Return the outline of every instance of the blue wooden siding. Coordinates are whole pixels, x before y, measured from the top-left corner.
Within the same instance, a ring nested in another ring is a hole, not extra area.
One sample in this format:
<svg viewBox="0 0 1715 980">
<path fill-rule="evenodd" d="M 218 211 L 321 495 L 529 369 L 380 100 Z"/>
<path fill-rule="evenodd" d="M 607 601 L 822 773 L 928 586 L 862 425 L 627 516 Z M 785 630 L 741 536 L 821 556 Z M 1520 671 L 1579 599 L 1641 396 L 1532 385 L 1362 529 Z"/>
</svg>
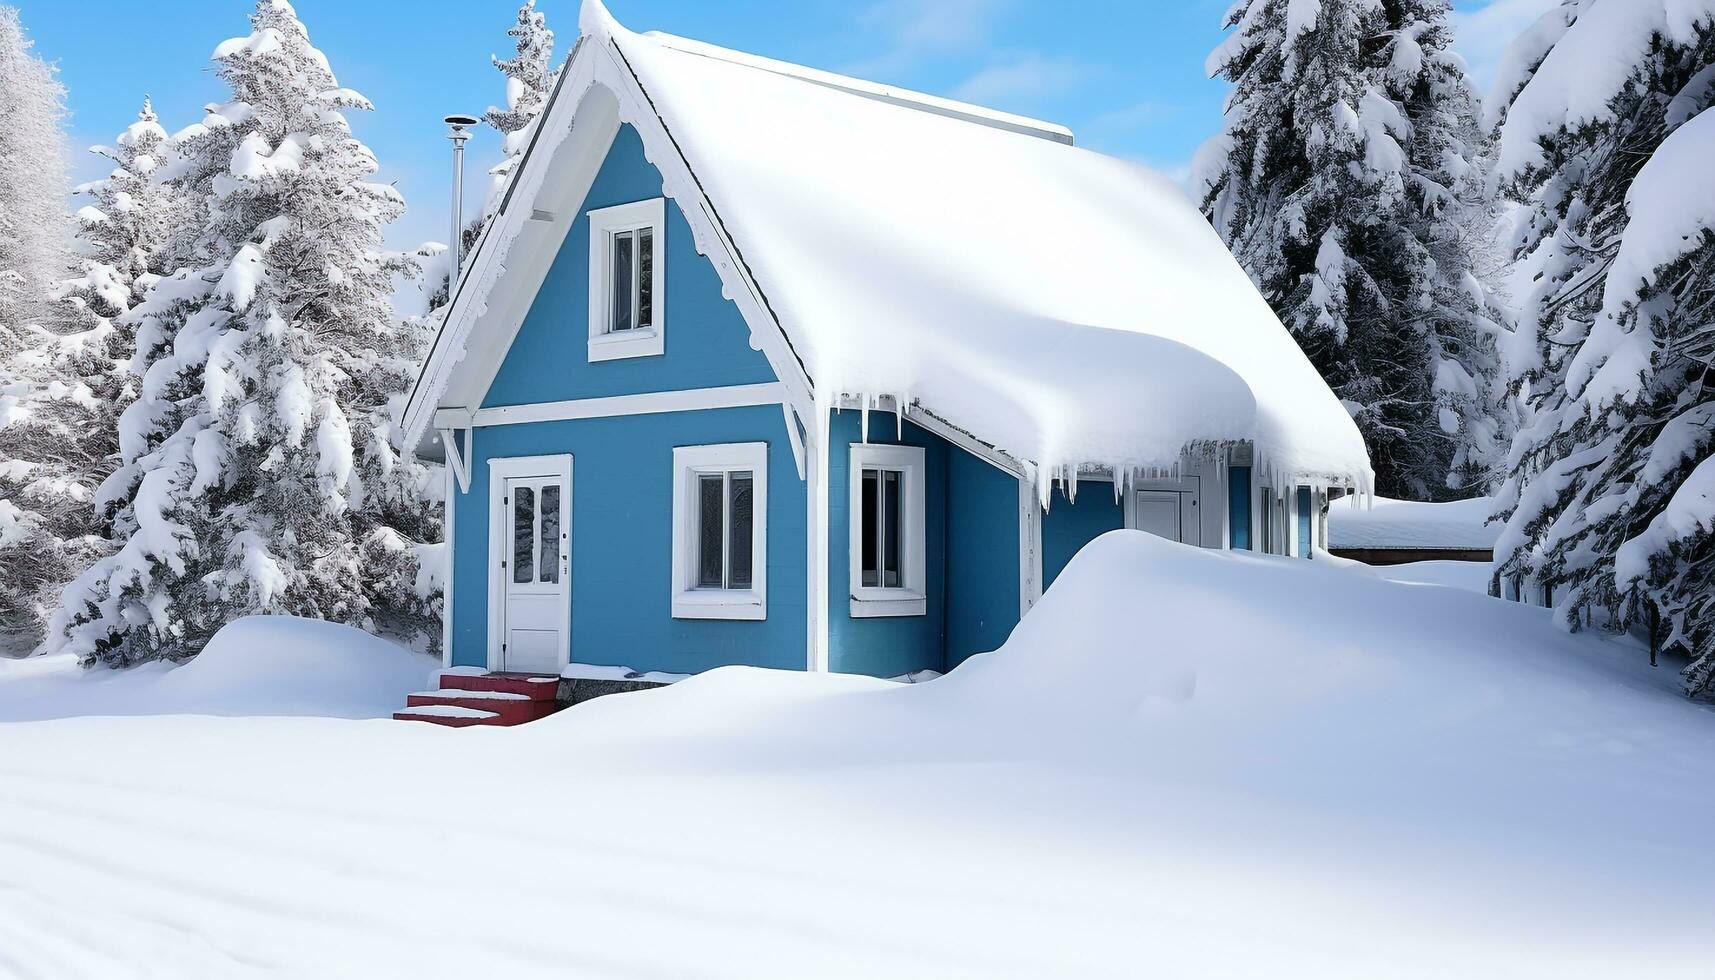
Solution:
<svg viewBox="0 0 1715 980">
<path fill-rule="evenodd" d="M 571 655 L 574 662 L 689 673 L 734 663 L 801 670 L 806 660 L 806 498 L 778 406 L 492 426 L 474 432 L 470 492 L 456 495 L 452 663 L 463 666 L 486 665 L 488 636 L 489 458 L 569 453 L 575 458 L 571 502 Z M 1019 618 L 1017 481 L 916 426 L 906 425 L 902 442 L 926 449 L 927 610 L 925 616 L 853 619 L 849 609 L 849 444 L 860 437 L 860 415 L 846 411 L 830 420 L 830 666 L 836 670 L 891 676 L 926 668 L 948 670 L 973 654 L 998 648 Z M 634 130 L 623 126 L 488 392 L 484 407 L 775 381 L 736 307 L 722 297 L 715 269 L 694 251 L 690 230 L 675 204 L 667 207 L 665 354 L 589 364 L 587 353 L 588 210 L 660 196 L 661 176 L 644 158 Z M 769 443 L 768 608 L 765 621 L 674 620 L 671 614 L 673 447 L 751 441 Z M 1120 526 L 1110 487 L 1099 483 L 1076 506 L 1056 506 L 1056 521 L 1076 512 L 1080 520 L 1066 557 L 1091 536 L 1082 526 L 1109 509 Z M 871 441 L 897 441 L 893 415 L 872 413 Z"/>
<path fill-rule="evenodd" d="M 1312 529 L 1312 496 L 1310 487 L 1299 486 L 1297 490 L 1297 512 L 1298 554 L 1304 558 L 1310 558 L 1313 552 Z"/>
<path fill-rule="evenodd" d="M 1069 500 L 1062 489 L 1055 490 L 1050 507 L 1042 519 L 1043 586 L 1046 590 L 1081 547 L 1101 534 L 1124 527 L 1123 505 L 1116 499 L 1112 482 L 1080 481 L 1075 501 Z"/>
<path fill-rule="evenodd" d="M 948 482 L 945 669 L 956 667 L 971 655 L 995 650 L 1003 644 L 1020 617 L 1019 546 L 1019 480 L 992 465 L 957 448 L 948 449 Z"/>
<path fill-rule="evenodd" d="M 944 441 L 912 424 L 906 424 L 902 436 L 892 413 L 870 412 L 870 443 L 919 446 L 925 448 L 926 484 L 926 615 L 854 619 L 850 614 L 850 446 L 862 442 L 861 414 L 856 411 L 834 412 L 829 425 L 829 657 L 831 670 L 888 677 L 923 669 L 943 669 L 946 559 L 947 466 L 950 448 Z"/>
<path fill-rule="evenodd" d="M 665 240 L 664 355 L 588 363 L 588 310 L 589 210 L 662 197 L 662 176 L 644 157 L 641 141 L 633 127 L 622 126 L 578 216 L 573 223 L 483 403 L 485 407 L 524 404 L 665 390 L 677 390 L 768 382 L 776 379 L 764 356 L 749 346 L 749 331 L 736 305 L 723 298 L 717 270 L 696 251 L 690 228 L 675 202 L 667 202 Z"/>
<path fill-rule="evenodd" d="M 769 406 L 490 427 L 476 430 L 470 493 L 457 496 L 453 663 L 484 667 L 487 656 L 489 458 L 567 453 L 574 455 L 571 519 L 571 656 L 574 662 L 691 673 L 733 663 L 802 670 L 806 651 L 806 501 L 779 407 Z M 765 621 L 675 620 L 671 614 L 673 448 L 679 445 L 764 441 L 769 443 L 768 603 Z"/>
<path fill-rule="evenodd" d="M 1229 470 L 1228 519 L 1230 548 L 1248 551 L 1252 547 L 1250 537 L 1250 486 L 1251 466 L 1231 466 Z"/>
<path fill-rule="evenodd" d="M 871 412 L 869 432 L 870 443 L 921 446 L 926 452 L 926 612 L 924 616 L 856 618 L 850 615 L 850 449 L 862 436 L 859 412 L 834 413 L 830 421 L 829 485 L 830 539 L 830 669 L 890 677 L 921 669 L 950 670 L 973 654 L 998 649 L 1019 619 L 1018 484 L 1015 478 L 908 422 L 901 433 L 893 413 Z"/>
</svg>

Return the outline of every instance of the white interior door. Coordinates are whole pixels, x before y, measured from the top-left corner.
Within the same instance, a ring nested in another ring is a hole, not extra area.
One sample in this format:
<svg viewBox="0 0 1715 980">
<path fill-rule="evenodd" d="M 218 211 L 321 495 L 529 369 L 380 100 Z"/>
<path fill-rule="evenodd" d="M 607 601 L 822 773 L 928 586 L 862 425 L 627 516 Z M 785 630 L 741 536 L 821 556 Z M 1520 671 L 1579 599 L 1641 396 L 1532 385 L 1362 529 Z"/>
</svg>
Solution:
<svg viewBox="0 0 1715 980">
<path fill-rule="evenodd" d="M 504 531 L 500 568 L 502 600 L 500 669 L 515 672 L 558 674 L 569 639 L 569 522 L 570 484 L 567 475 L 504 477 L 500 520 Z"/>
</svg>

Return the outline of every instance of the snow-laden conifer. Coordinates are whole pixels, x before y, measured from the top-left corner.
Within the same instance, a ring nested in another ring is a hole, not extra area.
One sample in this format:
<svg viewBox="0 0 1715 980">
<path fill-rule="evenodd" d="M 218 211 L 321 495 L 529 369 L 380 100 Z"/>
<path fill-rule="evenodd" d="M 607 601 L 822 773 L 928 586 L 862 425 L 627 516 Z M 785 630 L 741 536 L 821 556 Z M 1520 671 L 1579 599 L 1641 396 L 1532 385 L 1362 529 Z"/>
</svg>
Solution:
<svg viewBox="0 0 1715 980">
<path fill-rule="evenodd" d="M 506 32 L 515 41 L 515 56 L 507 60 L 491 55 L 492 64 L 505 76 L 506 108 L 488 107 L 482 120 L 502 135 L 504 159 L 490 170 L 491 184 L 484 211 L 485 218 L 497 209 L 513 173 L 524 155 L 538 119 L 547 104 L 557 74 L 552 65 L 554 34 L 546 25 L 544 14 L 535 9 L 535 0 L 526 0 L 517 11 L 516 23 Z"/>
<path fill-rule="evenodd" d="M 1715 680 L 1715 464 L 1710 464 L 1715 407 L 1715 191 L 1708 172 L 1715 135 L 1715 0 L 1693 0 L 1667 5 L 1616 0 L 1572 0 L 1547 14 L 1515 43 L 1497 85 L 1510 96 L 1494 113 L 1500 125 L 1499 180 L 1518 204 L 1511 243 L 1517 259 L 1521 332 L 1510 361 L 1515 383 L 1533 408 L 1532 420 L 1515 439 L 1499 504 L 1507 523 L 1496 549 L 1501 587 L 1522 583 L 1528 596 L 1549 599 L 1563 625 L 1602 623 L 1614 629 L 1659 625 L 1658 640 L 1694 652 L 1688 687 L 1706 692 Z"/>
<path fill-rule="evenodd" d="M 63 90 L 52 67 L 34 53 L 14 8 L 0 6 L 0 571 L 0 653 L 29 649 L 40 639 L 43 620 L 54 593 L 88 551 L 87 514 L 96 468 L 89 444 L 91 418 L 100 406 L 88 387 L 68 365 L 85 337 L 68 336 L 77 326 L 58 294 L 58 282 L 66 273 L 69 241 L 66 202 Z"/>
<path fill-rule="evenodd" d="M 350 130 L 345 112 L 371 108 L 362 95 L 341 86 L 287 0 L 259 0 L 249 35 L 224 42 L 214 52 L 215 71 L 232 92 L 198 124 L 176 135 L 172 180 L 203 218 L 197 234 L 175 246 L 197 263 L 154 282 L 134 311 L 139 350 L 149 362 L 119 431 L 125 476 L 109 483 L 118 549 L 68 585 L 51 642 L 88 660 L 117 664 L 194 655 L 220 626 L 247 613 L 288 613 L 388 630 L 425 641 L 435 637 L 433 594 L 418 590 L 420 543 L 437 536 L 434 474 L 392 448 L 390 416 L 409 384 L 423 341 L 420 331 L 399 330 L 390 307 L 393 275 L 411 270 L 410 260 L 381 250 L 382 228 L 404 210 L 394 188 L 372 181 L 377 161 Z"/>
<path fill-rule="evenodd" d="M 81 185 L 75 191 L 88 201 L 77 212 L 81 274 L 63 284 L 69 300 L 82 311 L 86 329 L 59 345 L 66 373 L 77 376 L 92 389 L 97 403 L 89 423 L 88 451 L 102 462 L 100 477 L 109 477 L 119 465 L 119 417 L 135 400 L 145 363 L 138 362 L 136 319 L 128 315 L 166 270 L 168 235 L 181 216 L 173 190 L 157 177 L 169 155 L 168 137 L 147 98 L 135 119 L 110 145 L 93 146 L 90 150 L 115 164 L 107 177 Z M 111 515 L 98 508 L 95 517 L 99 527 Z"/>
<path fill-rule="evenodd" d="M 1499 328 L 1483 258 L 1481 151 L 1475 99 L 1450 43 L 1446 0 L 1383 3 L 1379 0 L 1245 0 L 1228 13 L 1229 38 L 1209 57 L 1209 70 L 1233 82 L 1224 130 L 1199 153 L 1198 184 L 1205 212 L 1354 417 L 1367 438 L 1381 493 L 1422 498 L 1468 495 L 1487 486 L 1511 425 L 1497 386 Z"/>
</svg>

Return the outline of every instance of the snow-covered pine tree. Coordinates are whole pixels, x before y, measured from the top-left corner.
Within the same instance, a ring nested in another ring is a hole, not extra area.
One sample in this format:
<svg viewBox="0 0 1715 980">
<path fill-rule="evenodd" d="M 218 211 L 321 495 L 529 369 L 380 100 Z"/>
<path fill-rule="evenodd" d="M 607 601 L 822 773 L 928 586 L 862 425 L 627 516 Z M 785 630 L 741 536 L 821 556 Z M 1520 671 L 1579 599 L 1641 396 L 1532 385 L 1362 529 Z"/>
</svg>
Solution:
<svg viewBox="0 0 1715 980">
<path fill-rule="evenodd" d="M 0 343 L 29 346 L 22 333 L 25 324 L 49 325 L 62 315 L 53 299 L 53 287 L 65 273 L 69 233 L 65 214 L 66 150 L 63 133 L 64 91 L 54 68 L 36 56 L 15 7 L 0 5 L 0 118 L 5 124 L 5 138 L 0 140 L 0 330 L 8 335 Z"/>
<path fill-rule="evenodd" d="M 504 60 L 491 55 L 492 64 L 506 77 L 506 109 L 490 106 L 482 117 L 484 122 L 503 135 L 504 159 L 490 170 L 491 186 L 484 209 L 484 220 L 497 209 L 513 172 L 521 160 L 535 128 L 535 123 L 546 106 L 557 74 L 552 64 L 554 33 L 546 25 L 544 15 L 535 9 L 535 0 L 526 0 L 517 11 L 516 23 L 506 32 L 515 42 L 515 57 Z"/>
<path fill-rule="evenodd" d="M 1233 83 L 1223 131 L 1199 152 L 1198 181 L 1205 213 L 1352 414 L 1369 444 L 1380 493 L 1421 499 L 1466 495 L 1485 484 L 1504 428 L 1489 409 L 1497 370 L 1496 331 L 1471 232 L 1481 199 L 1475 102 L 1458 61 L 1450 53 L 1446 0 L 1246 0 L 1233 7 L 1225 24 L 1234 31 L 1209 57 L 1209 71 Z"/>
<path fill-rule="evenodd" d="M 1507 525 L 1497 546 L 1498 586 L 1520 581 L 1555 607 L 1558 620 L 1573 629 L 1595 621 L 1617 630 L 1661 620 L 1661 639 L 1694 652 L 1687 685 L 1695 694 L 1715 687 L 1715 466 L 1709 462 L 1715 435 L 1715 195 L 1707 171 L 1715 134 L 1715 0 L 1693 0 L 1668 6 L 1619 0 L 1571 0 L 1545 16 L 1515 44 L 1499 84 L 1511 96 L 1500 109 L 1499 179 L 1518 204 L 1513 247 L 1529 289 L 1520 298 L 1521 338 L 1511 362 L 1515 382 L 1534 408 L 1533 420 L 1515 439 L 1500 503 Z"/>
<path fill-rule="evenodd" d="M 103 461 L 101 477 L 110 477 L 117 467 L 119 419 L 135 399 L 144 364 L 137 363 L 136 320 L 127 315 L 166 270 L 168 236 L 178 216 L 172 189 L 156 178 L 169 153 L 167 136 L 147 97 L 136 119 L 110 145 L 90 148 L 116 165 L 108 176 L 75 189 L 90 201 L 78 211 L 82 274 L 64 284 L 69 298 L 84 314 L 88 328 L 60 344 L 67 372 L 85 380 L 97 399 L 86 445 L 91 457 Z M 98 527 L 112 516 L 98 509 L 95 515 Z"/>
<path fill-rule="evenodd" d="M 56 297 L 57 282 L 66 274 L 69 240 L 66 201 L 63 89 L 53 68 L 34 55 L 15 9 L 0 5 L 0 116 L 6 131 L 0 142 L 0 570 L 0 653 L 26 651 L 39 641 L 46 607 L 85 550 L 88 503 L 95 478 L 85 441 L 96 400 L 75 375 L 63 372 L 62 344 L 76 341 L 63 335 L 75 328 L 68 307 Z"/>
<path fill-rule="evenodd" d="M 1519 413 L 1505 382 L 1500 355 L 1511 334 L 1496 286 L 1502 266 L 1496 235 L 1497 211 L 1487 182 L 1490 142 L 1482 130 L 1480 104 L 1461 59 L 1453 53 L 1448 0 L 1398 0 L 1383 6 L 1388 34 L 1380 39 L 1381 90 L 1399 107 L 1406 121 L 1407 209 L 1403 219 L 1422 255 L 1417 264 L 1422 280 L 1407 310 L 1422 321 L 1430 349 L 1436 426 L 1452 445 L 1443 490 L 1457 497 L 1489 494 L 1499 482 Z"/>
<path fill-rule="evenodd" d="M 215 70 L 233 96 L 178 137 L 174 181 L 201 200 L 206 222 L 186 251 L 201 263 L 155 282 L 134 312 L 142 347 L 169 338 L 142 378 L 138 400 L 122 419 L 122 454 L 135 476 L 121 492 L 114 530 L 122 545 L 67 587 L 51 642 L 93 664 L 190 657 L 227 621 L 252 613 L 288 613 L 384 629 L 424 643 L 436 639 L 435 596 L 419 594 L 418 542 L 438 537 L 437 482 L 426 469 L 391 449 L 389 416 L 410 379 L 423 337 L 396 327 L 390 305 L 393 274 L 412 271 L 408 258 L 381 251 L 381 231 L 405 206 L 393 187 L 373 182 L 376 158 L 350 131 L 345 110 L 370 108 L 360 94 L 341 87 L 287 0 L 258 0 L 250 35 L 226 41 L 214 51 Z"/>
</svg>

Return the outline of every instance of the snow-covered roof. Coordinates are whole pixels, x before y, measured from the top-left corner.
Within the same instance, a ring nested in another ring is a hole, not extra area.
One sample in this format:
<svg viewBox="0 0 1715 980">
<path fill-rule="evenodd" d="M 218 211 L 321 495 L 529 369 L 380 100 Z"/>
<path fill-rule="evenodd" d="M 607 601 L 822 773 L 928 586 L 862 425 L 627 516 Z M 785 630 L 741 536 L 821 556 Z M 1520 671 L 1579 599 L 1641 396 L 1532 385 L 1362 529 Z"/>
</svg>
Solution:
<svg viewBox="0 0 1715 980">
<path fill-rule="evenodd" d="M 1076 148 L 1059 127 L 758 58 L 666 35 L 631 33 L 587 0 L 579 56 L 598 60 L 584 85 L 619 87 L 619 118 L 634 125 L 711 258 L 725 245 L 732 262 L 715 262 L 751 324 L 754 342 L 781 368 L 801 371 L 817 412 L 853 395 L 917 406 L 1048 475 L 1083 465 L 1149 468 L 1174 466 L 1188 444 L 1250 440 L 1260 465 L 1307 479 L 1368 485 L 1370 461 L 1355 425 L 1199 212 L 1173 181 L 1142 166 Z M 542 143 L 556 144 L 571 114 L 557 105 L 545 117 Z M 568 91 L 556 98 L 577 103 L 584 92 Z"/>
<path fill-rule="evenodd" d="M 1501 525 L 1487 523 L 1495 507 L 1492 500 L 1483 498 L 1437 503 L 1405 501 L 1376 496 L 1368 507 L 1355 500 L 1350 503 L 1336 503 L 1329 508 L 1328 540 L 1330 549 L 1390 549 L 1479 551 L 1493 549 L 1501 529 Z"/>
</svg>

